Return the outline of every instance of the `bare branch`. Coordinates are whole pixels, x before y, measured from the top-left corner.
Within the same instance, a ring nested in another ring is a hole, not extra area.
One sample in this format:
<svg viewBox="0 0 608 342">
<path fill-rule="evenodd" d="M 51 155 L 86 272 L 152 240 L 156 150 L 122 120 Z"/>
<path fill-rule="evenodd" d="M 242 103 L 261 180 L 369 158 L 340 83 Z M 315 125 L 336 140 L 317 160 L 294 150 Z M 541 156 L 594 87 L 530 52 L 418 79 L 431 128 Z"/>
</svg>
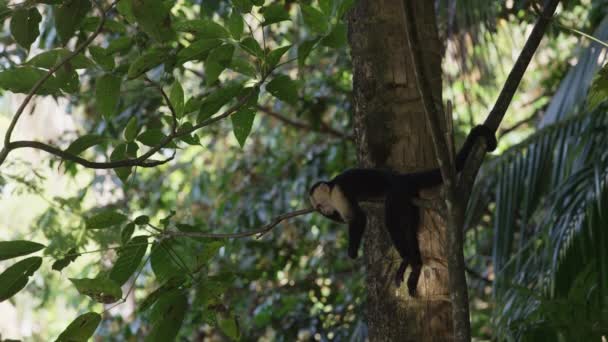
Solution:
<svg viewBox="0 0 608 342">
<path fill-rule="evenodd" d="M 147 160 L 147 158 L 142 158 L 128 159 L 109 162 L 96 162 L 90 161 L 50 145 L 41 142 L 33 141 L 13 141 L 8 146 L 9 151 L 21 148 L 31 148 L 38 149 L 59 157 L 65 160 L 68 160 L 76 163 L 88 168 L 95 169 L 111 169 L 121 167 L 139 166 L 148 168 L 164 164 L 173 159 L 174 155 L 164 160 Z"/>
<path fill-rule="evenodd" d="M 271 230 L 283 221 L 295 217 L 308 214 L 315 211 L 313 208 L 306 208 L 283 214 L 275 217 L 267 224 L 259 228 L 250 231 L 238 233 L 214 233 L 192 232 L 170 231 L 165 232 L 166 235 L 172 237 L 188 237 L 211 238 L 225 239 L 234 238 L 239 238 L 253 236 L 259 238 Z"/>
<path fill-rule="evenodd" d="M 269 108 L 264 106 L 258 105 L 257 108 L 264 113 L 286 124 L 297 128 L 304 129 L 310 131 L 317 131 L 325 133 L 343 139 L 353 140 L 355 138 L 353 136 L 335 129 L 325 124 L 321 125 L 318 130 L 314 128 L 310 125 L 304 122 L 287 117 L 281 114 L 276 112 Z"/>
</svg>

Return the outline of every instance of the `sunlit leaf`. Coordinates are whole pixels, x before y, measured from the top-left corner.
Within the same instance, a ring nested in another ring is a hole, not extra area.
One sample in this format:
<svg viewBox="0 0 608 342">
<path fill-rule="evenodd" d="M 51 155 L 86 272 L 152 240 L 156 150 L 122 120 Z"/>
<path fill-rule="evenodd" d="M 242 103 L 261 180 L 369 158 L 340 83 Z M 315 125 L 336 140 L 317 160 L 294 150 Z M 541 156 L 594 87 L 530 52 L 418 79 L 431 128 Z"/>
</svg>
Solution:
<svg viewBox="0 0 608 342">
<path fill-rule="evenodd" d="M 229 38 L 230 34 L 223 26 L 211 20 L 205 19 L 196 19 L 192 20 L 176 22 L 174 25 L 175 30 L 183 32 L 190 32 L 196 34 L 197 39 L 225 38 Z"/>
</svg>

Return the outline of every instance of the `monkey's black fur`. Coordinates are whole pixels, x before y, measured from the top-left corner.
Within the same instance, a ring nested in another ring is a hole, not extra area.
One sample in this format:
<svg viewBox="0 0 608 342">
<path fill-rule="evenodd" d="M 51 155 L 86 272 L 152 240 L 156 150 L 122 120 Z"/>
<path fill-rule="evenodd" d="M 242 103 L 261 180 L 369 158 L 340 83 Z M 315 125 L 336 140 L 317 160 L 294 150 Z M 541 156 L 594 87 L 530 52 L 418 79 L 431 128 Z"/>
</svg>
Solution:
<svg viewBox="0 0 608 342">
<path fill-rule="evenodd" d="M 366 215 L 357 202 L 368 199 L 385 197 L 385 224 L 393 242 L 402 259 L 395 278 L 398 286 L 401 282 L 408 264 L 412 265 L 412 271 L 407 282 L 409 294 L 415 296 L 422 265 L 422 261 L 418 241 L 419 209 L 412 203 L 411 198 L 416 197 L 421 189 L 434 187 L 442 183 L 442 177 L 439 169 L 403 174 L 381 169 L 373 169 L 353 168 L 343 172 L 327 182 L 319 182 L 313 185 L 310 190 L 310 196 L 320 184 L 327 184 L 332 190 L 336 186 L 344 194 L 349 213 L 348 218 L 343 217 L 340 212 L 335 211 L 331 214 L 323 214 L 329 218 L 340 223 L 349 223 L 349 237 L 348 256 L 356 259 L 366 224 Z M 496 147 L 496 139 L 492 131 L 485 126 L 479 125 L 472 129 L 463 146 L 456 157 L 456 171 L 461 171 L 477 137 L 485 137 L 488 151 L 493 151 Z"/>
</svg>

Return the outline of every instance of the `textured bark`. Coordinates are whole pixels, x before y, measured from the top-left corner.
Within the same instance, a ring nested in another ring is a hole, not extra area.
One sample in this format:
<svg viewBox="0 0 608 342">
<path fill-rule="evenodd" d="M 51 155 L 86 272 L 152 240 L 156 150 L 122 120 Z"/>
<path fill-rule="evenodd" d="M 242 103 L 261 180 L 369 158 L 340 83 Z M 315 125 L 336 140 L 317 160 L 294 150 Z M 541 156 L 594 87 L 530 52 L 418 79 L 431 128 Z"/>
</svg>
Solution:
<svg viewBox="0 0 608 342">
<path fill-rule="evenodd" d="M 437 166 L 429 132 L 423 114 L 423 105 L 414 80 L 414 71 L 405 34 L 405 18 L 402 0 L 359 0 L 349 16 L 349 40 L 352 52 L 354 78 L 355 130 L 359 161 L 361 167 L 385 167 L 404 172 L 426 169 Z M 418 285 L 419 298 L 409 298 L 405 283 L 398 290 L 392 280 L 400 261 L 399 255 L 391 246 L 390 238 L 384 227 L 383 206 L 379 206 L 367 207 L 368 221 L 364 247 L 365 251 L 367 298 L 367 317 L 370 341 L 449 341 L 453 339 L 452 330 L 451 306 L 449 298 L 446 253 L 446 227 L 441 218 L 429 211 L 423 211 L 419 236 L 424 267 Z M 442 47 L 438 38 L 432 0 L 413 0 L 415 4 L 416 18 L 421 18 L 418 30 L 422 35 L 425 68 L 433 91 L 433 98 L 436 105 L 441 105 L 441 65 Z M 437 196 L 436 192 L 429 192 L 424 195 Z"/>
</svg>

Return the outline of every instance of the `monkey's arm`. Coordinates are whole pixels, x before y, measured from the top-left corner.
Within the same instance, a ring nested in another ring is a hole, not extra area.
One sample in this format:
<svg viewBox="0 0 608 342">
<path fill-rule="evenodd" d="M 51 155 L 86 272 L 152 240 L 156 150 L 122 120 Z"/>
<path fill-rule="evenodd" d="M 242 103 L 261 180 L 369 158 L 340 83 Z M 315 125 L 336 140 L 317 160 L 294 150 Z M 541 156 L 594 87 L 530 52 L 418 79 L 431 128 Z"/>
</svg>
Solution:
<svg viewBox="0 0 608 342">
<path fill-rule="evenodd" d="M 352 259 L 356 258 L 358 254 L 358 250 L 362 239 L 365 228 L 366 222 L 366 215 L 356 202 L 351 201 L 351 217 L 349 217 L 349 237 L 348 254 Z"/>
</svg>

